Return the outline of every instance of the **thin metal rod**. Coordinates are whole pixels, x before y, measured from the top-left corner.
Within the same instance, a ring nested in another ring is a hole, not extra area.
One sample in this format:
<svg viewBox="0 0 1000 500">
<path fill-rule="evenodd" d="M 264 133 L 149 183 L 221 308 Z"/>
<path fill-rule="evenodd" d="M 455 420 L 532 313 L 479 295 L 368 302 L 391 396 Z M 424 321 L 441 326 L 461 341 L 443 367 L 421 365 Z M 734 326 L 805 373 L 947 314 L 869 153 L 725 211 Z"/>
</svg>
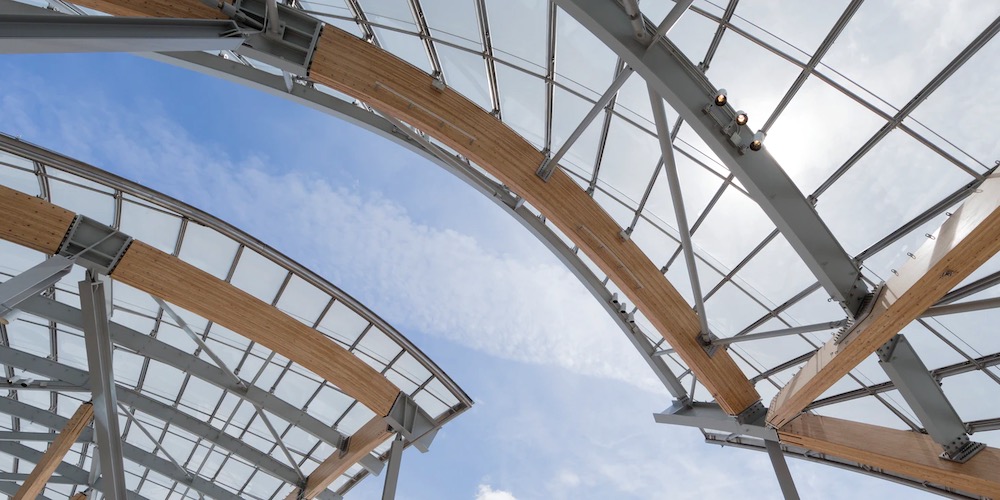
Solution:
<svg viewBox="0 0 1000 500">
<path fill-rule="evenodd" d="M 282 451 L 285 455 L 288 461 L 299 477 L 303 481 L 305 480 L 305 476 L 287 447 L 283 442 L 282 438 L 273 425 L 260 406 L 254 405 L 256 412 L 272 435 L 276 444 Z"/>
<path fill-rule="evenodd" d="M 834 321 L 768 331 L 724 338 L 717 338 L 712 340 L 712 345 L 727 345 L 735 343 L 799 334 L 840 328 L 846 324 L 846 320 Z"/>
<path fill-rule="evenodd" d="M 162 445 L 160 441 L 153 436 L 148 430 L 132 413 L 128 407 L 121 403 L 118 403 L 118 405 L 130 423 L 140 430 L 153 444 L 154 448 L 158 450 L 182 472 L 190 479 L 192 476 Z"/>
<path fill-rule="evenodd" d="M 991 309 L 1000 307 L 1000 298 L 987 299 L 944 305 L 935 306 L 927 309 L 920 317 L 931 317 Z"/>
<path fill-rule="evenodd" d="M 678 174 L 672 146 L 662 97 L 654 90 L 652 86 L 648 86 L 648 91 L 664 164 L 664 171 L 668 181 L 671 198 L 677 221 L 677 228 L 684 252 L 685 262 L 687 266 L 696 308 L 701 328 L 700 335 L 707 336 L 710 332 L 699 278 L 686 213 L 683 202 Z"/>
<path fill-rule="evenodd" d="M 687 10 L 693 2 L 693 0 L 678 0 L 662 21 L 658 26 L 652 38 L 652 42 L 654 43 L 662 37 L 667 35 L 672 27 L 678 22 L 681 17 Z"/>
<path fill-rule="evenodd" d="M 615 96 L 619 90 L 627 81 L 634 71 L 632 68 L 626 66 L 617 76 L 606 91 L 598 100 L 557 152 L 548 160 L 548 165 L 554 168 L 562 158 L 579 138 L 596 117 Z"/>
<path fill-rule="evenodd" d="M 173 319 L 182 330 L 186 332 L 191 339 L 215 362 L 217 366 L 221 369 L 238 384 L 241 388 L 246 389 L 246 385 L 240 377 L 233 372 L 221 358 L 216 355 L 213 351 L 203 340 L 200 336 L 196 334 L 178 314 L 164 301 L 158 297 L 150 295 L 153 299 L 165 313 Z"/>
<path fill-rule="evenodd" d="M 1000 283 L 1000 271 L 998 271 L 979 279 L 960 288 L 955 289 L 948 293 L 934 305 L 936 307 L 952 303 L 993 287 Z"/>
</svg>

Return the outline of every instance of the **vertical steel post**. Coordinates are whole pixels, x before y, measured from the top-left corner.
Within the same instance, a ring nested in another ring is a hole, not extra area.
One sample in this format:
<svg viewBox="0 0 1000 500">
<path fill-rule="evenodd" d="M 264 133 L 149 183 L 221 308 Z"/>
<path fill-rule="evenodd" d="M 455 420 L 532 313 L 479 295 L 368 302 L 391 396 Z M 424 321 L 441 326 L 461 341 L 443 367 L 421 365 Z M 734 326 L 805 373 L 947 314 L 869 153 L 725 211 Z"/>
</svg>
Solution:
<svg viewBox="0 0 1000 500">
<path fill-rule="evenodd" d="M 766 439 L 764 442 L 767 453 L 770 459 L 779 483 L 782 492 L 786 500 L 799 500 L 798 494 L 779 443 L 776 441 Z"/>
<path fill-rule="evenodd" d="M 113 356 L 104 283 L 89 271 L 87 278 L 79 283 L 80 299 L 84 322 L 83 327 L 87 353 L 94 410 L 95 433 L 101 465 L 102 487 L 107 498 L 126 499 L 126 489 L 123 465 L 121 436 L 117 414 L 117 402 L 113 370 Z"/>
<path fill-rule="evenodd" d="M 402 434 L 397 433 L 395 438 L 391 444 L 385 481 L 383 491 L 382 500 L 394 500 L 397 486 L 401 458 L 404 445 Z"/>
</svg>

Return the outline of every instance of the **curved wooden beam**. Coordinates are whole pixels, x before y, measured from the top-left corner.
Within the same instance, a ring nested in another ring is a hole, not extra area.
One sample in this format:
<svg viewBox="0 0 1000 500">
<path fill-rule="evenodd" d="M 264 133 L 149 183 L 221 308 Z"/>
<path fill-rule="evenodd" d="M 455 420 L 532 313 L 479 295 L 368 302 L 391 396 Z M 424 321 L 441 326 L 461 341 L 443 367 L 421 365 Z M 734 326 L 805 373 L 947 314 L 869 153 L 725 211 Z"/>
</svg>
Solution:
<svg viewBox="0 0 1000 500">
<path fill-rule="evenodd" d="M 376 370 L 328 338 L 272 306 L 228 283 L 179 259 L 139 241 L 133 241 L 111 274 L 114 279 L 160 298 L 225 327 L 286 357 L 325 379 L 380 416 L 386 416 L 401 391 Z M 0 186 L 0 238 L 49 254 L 57 253 L 63 237 L 69 230 L 74 214 L 42 199 Z"/>
<path fill-rule="evenodd" d="M 324 491 L 338 478 L 362 458 L 370 453 L 379 445 L 389 438 L 392 434 L 383 418 L 376 416 L 364 425 L 350 437 L 346 450 L 336 451 L 320 464 L 308 477 L 304 489 L 296 488 L 287 496 L 285 500 L 308 499 L 314 498 Z"/>
<path fill-rule="evenodd" d="M 579 246 L 629 297 L 671 345 L 728 414 L 736 415 L 757 403 L 761 397 L 726 351 L 720 350 L 710 357 L 698 340 L 700 323 L 691 307 L 635 243 L 620 237 L 621 227 L 563 171 L 557 170 L 547 183 L 534 174 L 544 158 L 543 154 L 499 120 L 450 88 L 437 90 L 432 77 L 389 53 L 330 25 L 325 25 L 317 44 L 308 76 L 315 81 L 362 100 L 383 112 L 417 127 L 471 159 L 529 202 Z M 196 0 L 78 0 L 73 3 L 113 14 L 172 17 L 216 18 L 219 13 Z"/>
<path fill-rule="evenodd" d="M 783 443 L 847 459 L 885 470 L 963 491 L 991 498 L 1000 498 L 1000 449 L 994 448 L 983 449 L 965 463 L 956 463 L 939 458 L 941 446 L 928 435 L 810 414 L 803 414 L 778 431 L 779 439 Z"/>
<path fill-rule="evenodd" d="M 75 443 L 80 434 L 90 423 L 94 416 L 93 405 L 89 402 L 84 402 L 76 411 L 48 448 L 27 478 L 13 497 L 16 500 L 36 498 L 41 492 L 57 467 L 61 464 L 64 457 L 69 450 Z"/>
</svg>

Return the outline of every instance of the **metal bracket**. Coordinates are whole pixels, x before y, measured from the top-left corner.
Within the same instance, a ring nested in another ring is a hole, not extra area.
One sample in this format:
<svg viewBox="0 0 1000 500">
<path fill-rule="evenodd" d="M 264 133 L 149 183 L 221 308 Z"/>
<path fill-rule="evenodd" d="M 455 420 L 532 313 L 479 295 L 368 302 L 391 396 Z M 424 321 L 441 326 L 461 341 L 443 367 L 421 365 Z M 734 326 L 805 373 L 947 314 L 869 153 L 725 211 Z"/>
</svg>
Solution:
<svg viewBox="0 0 1000 500">
<path fill-rule="evenodd" d="M 939 457 L 949 461 L 960 463 L 965 463 L 979 452 L 987 447 L 984 443 L 972 442 L 967 435 L 962 435 L 950 444 L 944 446 L 945 450 Z"/>
<path fill-rule="evenodd" d="M 75 260 L 80 264 L 99 274 L 110 275 L 113 270 L 131 243 L 133 239 L 129 236 L 86 216 L 77 215 L 59 248 L 58 254 Z"/>
<path fill-rule="evenodd" d="M 753 404 L 739 413 L 735 418 L 738 423 L 742 425 L 749 425 L 757 423 L 766 417 L 767 411 L 767 407 L 765 407 L 761 401 L 758 401 Z"/>
<path fill-rule="evenodd" d="M 699 343 L 706 352 L 709 357 L 713 356 L 717 350 L 722 346 L 714 342 L 719 338 L 711 332 L 700 332 L 697 338 Z"/>
<path fill-rule="evenodd" d="M 386 422 L 392 430 L 400 434 L 422 452 L 427 452 L 432 441 L 438 430 L 436 423 L 426 412 L 420 408 L 414 400 L 404 393 L 400 393 L 385 419 Z"/>
<path fill-rule="evenodd" d="M 861 303 L 856 315 L 852 318 L 848 318 L 847 324 L 836 333 L 833 338 L 835 344 L 840 344 L 852 336 L 857 328 L 871 313 L 877 301 L 879 301 L 886 290 L 885 282 L 881 282 L 873 291 L 865 296 Z"/>
<path fill-rule="evenodd" d="M 557 165 L 552 162 L 552 153 L 548 150 L 543 151 L 545 158 L 541 163 L 535 174 L 546 182 L 550 179 Z"/>
<path fill-rule="evenodd" d="M 255 59 L 283 70 L 302 75 L 308 74 L 314 51 L 324 24 L 319 20 L 295 8 L 269 0 L 236 0 L 231 4 L 214 0 L 203 0 L 203 2 L 218 9 L 233 19 L 238 25 L 251 31 L 242 45 L 236 49 L 237 53 Z M 276 6 L 277 14 L 273 13 Z"/>
</svg>

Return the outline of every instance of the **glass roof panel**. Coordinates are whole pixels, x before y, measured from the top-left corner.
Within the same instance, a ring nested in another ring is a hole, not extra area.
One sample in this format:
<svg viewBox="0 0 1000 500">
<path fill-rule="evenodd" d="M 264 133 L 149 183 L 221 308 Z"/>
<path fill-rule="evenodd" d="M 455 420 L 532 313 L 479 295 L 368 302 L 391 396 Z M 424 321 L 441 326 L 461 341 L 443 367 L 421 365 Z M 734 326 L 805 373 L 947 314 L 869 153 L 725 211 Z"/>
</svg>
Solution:
<svg viewBox="0 0 1000 500">
<path fill-rule="evenodd" d="M 218 278 L 223 279 L 227 277 L 239 247 L 238 243 L 218 232 L 202 225 L 189 223 L 186 227 L 179 255 L 181 259 Z"/>
<path fill-rule="evenodd" d="M 503 59 L 518 59 L 515 64 L 520 66 L 527 62 L 537 71 L 544 72 L 547 65 L 545 50 L 540 48 L 547 47 L 547 3 L 543 0 L 486 0 L 491 28 L 491 33 L 496 57 Z"/>
<path fill-rule="evenodd" d="M 821 197 L 817 209 L 849 254 L 855 255 L 925 210 L 935 202 L 972 180 L 970 176 L 952 165 L 939 156 L 918 145 L 900 130 L 892 132 L 856 164 Z M 854 210 L 844 210 L 844 207 L 855 207 L 869 213 L 879 213 L 880 217 L 858 217 Z"/>
<path fill-rule="evenodd" d="M 1000 5 L 990 5 L 951 3 L 944 5 L 932 4 L 913 4 L 901 9 L 894 5 L 880 2 L 867 2 L 862 5 L 852 21 L 824 59 L 823 63 L 838 70 L 898 108 L 905 104 L 960 51 L 1000 14 Z M 894 33 L 887 38 L 886 32 Z"/>
<path fill-rule="evenodd" d="M 487 111 L 492 111 L 489 86 L 486 77 L 486 67 L 483 59 L 480 55 L 457 49 L 441 44 L 437 44 L 436 49 L 441 62 L 446 81 L 448 85 Z"/>
</svg>

